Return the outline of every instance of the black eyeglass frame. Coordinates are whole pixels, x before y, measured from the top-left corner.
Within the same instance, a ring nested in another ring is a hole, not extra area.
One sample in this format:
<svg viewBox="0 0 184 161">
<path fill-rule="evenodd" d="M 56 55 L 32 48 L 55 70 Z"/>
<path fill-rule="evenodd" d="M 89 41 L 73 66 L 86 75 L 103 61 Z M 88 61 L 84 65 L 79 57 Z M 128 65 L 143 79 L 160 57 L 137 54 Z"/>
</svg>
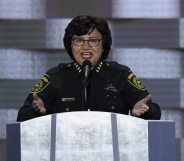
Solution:
<svg viewBox="0 0 184 161">
<path fill-rule="evenodd" d="M 99 45 L 102 40 L 103 39 L 90 39 L 86 40 L 78 38 L 73 38 L 72 41 L 74 46 L 83 46 L 86 41 L 88 42 L 88 46 L 92 47 L 96 47 L 99 46 Z M 90 42 L 94 41 L 92 40 L 96 40 L 99 42 L 95 45 L 91 45 Z M 81 40 L 82 43 L 79 45 L 80 44 L 76 44 L 75 40 Z"/>
</svg>

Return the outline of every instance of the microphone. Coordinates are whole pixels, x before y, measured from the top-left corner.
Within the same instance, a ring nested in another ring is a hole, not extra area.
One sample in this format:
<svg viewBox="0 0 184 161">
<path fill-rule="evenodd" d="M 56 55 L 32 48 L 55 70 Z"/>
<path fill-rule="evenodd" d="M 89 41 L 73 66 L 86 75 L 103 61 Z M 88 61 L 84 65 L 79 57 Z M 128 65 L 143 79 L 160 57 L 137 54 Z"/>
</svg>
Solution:
<svg viewBox="0 0 184 161">
<path fill-rule="evenodd" d="M 85 60 L 82 65 L 82 66 L 84 73 L 84 78 L 87 79 L 89 75 L 90 71 L 91 66 L 92 68 L 92 64 L 89 60 Z"/>
</svg>

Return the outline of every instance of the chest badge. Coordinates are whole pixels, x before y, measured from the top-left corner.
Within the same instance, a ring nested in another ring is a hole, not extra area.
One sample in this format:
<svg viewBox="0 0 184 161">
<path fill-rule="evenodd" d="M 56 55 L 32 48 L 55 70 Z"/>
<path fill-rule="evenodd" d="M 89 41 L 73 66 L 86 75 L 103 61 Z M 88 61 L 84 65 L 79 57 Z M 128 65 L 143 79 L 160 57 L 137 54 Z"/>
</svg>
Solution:
<svg viewBox="0 0 184 161">
<path fill-rule="evenodd" d="M 111 84 L 109 85 L 107 85 L 104 89 L 107 91 L 112 92 L 116 92 L 117 94 L 118 90 L 118 89 Z"/>
</svg>

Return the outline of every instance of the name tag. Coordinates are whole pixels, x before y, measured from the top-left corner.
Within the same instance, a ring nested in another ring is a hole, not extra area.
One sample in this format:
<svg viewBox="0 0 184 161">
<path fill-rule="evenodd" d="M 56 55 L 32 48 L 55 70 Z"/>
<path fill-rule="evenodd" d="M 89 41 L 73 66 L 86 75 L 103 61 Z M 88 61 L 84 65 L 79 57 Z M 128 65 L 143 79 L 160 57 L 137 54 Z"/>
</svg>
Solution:
<svg viewBox="0 0 184 161">
<path fill-rule="evenodd" d="M 73 101 L 75 101 L 75 98 L 62 98 L 62 102 Z"/>
</svg>

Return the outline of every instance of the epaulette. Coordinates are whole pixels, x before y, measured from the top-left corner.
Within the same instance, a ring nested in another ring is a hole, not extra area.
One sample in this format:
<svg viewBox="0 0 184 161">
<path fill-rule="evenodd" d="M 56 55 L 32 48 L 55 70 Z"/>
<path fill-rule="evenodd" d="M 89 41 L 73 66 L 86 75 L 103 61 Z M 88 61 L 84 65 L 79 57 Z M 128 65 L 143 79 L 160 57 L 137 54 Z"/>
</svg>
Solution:
<svg viewBox="0 0 184 161">
<path fill-rule="evenodd" d="M 64 69 L 67 69 L 68 68 L 68 64 L 64 63 L 60 63 L 59 65 L 50 69 L 46 72 L 48 75 L 52 75 L 59 72 Z"/>
<path fill-rule="evenodd" d="M 130 71 L 130 68 L 124 65 L 122 65 L 116 62 L 112 61 L 105 61 L 106 66 L 110 67 L 110 68 L 122 71 Z"/>
<path fill-rule="evenodd" d="M 60 63 L 59 65 L 50 69 L 45 73 L 47 74 L 44 74 L 42 78 L 38 81 L 32 90 L 31 93 L 39 93 L 43 91 L 51 82 L 51 77 L 59 72 L 64 69 L 68 68 L 68 65 L 63 63 Z"/>
<path fill-rule="evenodd" d="M 140 90 L 146 90 L 145 86 L 141 83 L 134 73 L 130 70 L 130 68 L 124 65 L 119 64 L 116 62 L 107 62 L 105 63 L 109 63 L 109 67 L 111 67 L 113 69 L 120 71 L 125 71 L 123 72 L 127 73 L 127 80 L 131 85 Z"/>
</svg>

